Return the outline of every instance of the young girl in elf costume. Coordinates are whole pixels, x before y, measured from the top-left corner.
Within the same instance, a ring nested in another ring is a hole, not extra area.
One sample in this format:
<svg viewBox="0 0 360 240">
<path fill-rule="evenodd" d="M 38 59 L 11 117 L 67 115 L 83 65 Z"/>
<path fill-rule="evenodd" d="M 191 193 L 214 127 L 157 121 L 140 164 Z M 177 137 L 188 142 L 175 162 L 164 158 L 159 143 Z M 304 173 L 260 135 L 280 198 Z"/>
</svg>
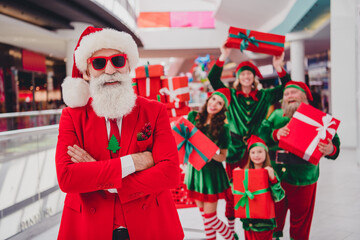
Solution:
<svg viewBox="0 0 360 240">
<path fill-rule="evenodd" d="M 267 170 L 269 177 L 270 190 L 274 201 L 277 202 L 283 199 L 285 195 L 285 193 L 280 184 L 280 180 L 274 170 L 271 166 L 270 159 L 268 152 L 268 148 L 263 140 L 255 135 L 252 135 L 248 140 L 248 148 L 249 154 L 248 161 L 244 169 L 259 169 L 263 168 Z M 246 240 L 271 240 L 272 238 L 273 230 L 276 226 L 276 222 L 275 218 L 271 219 L 240 219 L 242 222 Z"/>
<path fill-rule="evenodd" d="M 216 211 L 218 199 L 224 199 L 226 195 L 231 195 L 231 190 L 228 178 L 224 168 L 222 162 L 225 161 L 230 138 L 228 124 L 226 124 L 226 118 L 225 113 L 230 102 L 230 91 L 226 88 L 216 90 L 210 97 L 209 97 L 200 112 L 191 111 L 188 115 L 188 120 L 191 122 L 220 148 L 220 153 L 213 156 L 199 172 L 189 163 L 185 177 L 185 183 L 188 189 L 188 197 L 194 199 L 199 209 L 204 221 L 206 238 L 208 240 L 216 239 L 216 231 L 225 239 L 234 239 L 233 232 L 229 230 L 228 226 L 218 219 Z"/>
</svg>

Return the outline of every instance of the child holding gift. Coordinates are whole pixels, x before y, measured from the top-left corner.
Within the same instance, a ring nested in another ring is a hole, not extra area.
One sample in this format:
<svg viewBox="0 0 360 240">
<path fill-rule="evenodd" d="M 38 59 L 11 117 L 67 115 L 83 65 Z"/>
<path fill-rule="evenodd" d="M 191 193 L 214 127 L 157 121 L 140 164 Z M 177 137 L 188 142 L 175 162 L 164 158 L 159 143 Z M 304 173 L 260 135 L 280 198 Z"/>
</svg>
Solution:
<svg viewBox="0 0 360 240">
<path fill-rule="evenodd" d="M 265 89 L 257 90 L 258 81 L 256 77 L 261 79 L 262 75 L 255 65 L 248 61 L 240 63 L 236 70 L 236 79 L 234 83 L 233 88 L 229 88 L 231 95 L 231 102 L 228 109 L 228 117 L 231 139 L 226 160 L 226 171 L 231 181 L 233 169 L 239 167 L 243 168 L 247 162 L 246 139 L 257 131 L 262 121 L 266 116 L 270 106 L 279 101 L 282 97 L 284 86 L 290 79 L 290 77 L 283 68 L 284 53 L 282 56 L 273 56 L 273 65 L 281 80 L 282 84 L 271 89 Z M 223 45 L 220 49 L 221 55 L 210 71 L 208 77 L 211 84 L 214 90 L 225 87 L 224 83 L 220 80 L 223 69 L 224 62 L 229 56 L 232 49 Z M 230 228 L 234 229 L 234 206 L 233 197 L 226 199 L 226 216 L 228 220 Z"/>
<path fill-rule="evenodd" d="M 269 154 L 268 153 L 268 149 L 264 141 L 260 138 L 253 134 L 247 141 L 249 154 L 248 161 L 244 169 L 259 169 L 263 168 L 267 170 L 269 176 L 270 190 L 274 201 L 277 202 L 284 198 L 285 193 L 280 184 L 279 178 L 272 167 L 271 167 Z M 246 240 L 263 240 L 272 239 L 273 230 L 276 226 L 276 222 L 275 218 L 271 219 L 251 219 L 247 218 L 245 219 L 241 219 L 242 222 Z"/>
<path fill-rule="evenodd" d="M 226 88 L 216 90 L 210 97 L 209 97 L 200 112 L 191 111 L 188 115 L 188 120 L 191 122 L 220 148 L 220 153 L 214 155 L 212 159 L 199 171 L 189 164 L 185 176 L 185 183 L 188 189 L 188 196 L 194 199 L 204 220 L 206 239 L 216 239 L 216 232 L 220 233 L 224 239 L 234 239 L 233 233 L 229 230 L 228 226 L 218 219 L 216 212 L 218 199 L 224 199 L 226 195 L 231 195 L 231 190 L 228 178 L 222 163 L 226 158 L 227 150 L 230 138 L 228 124 L 225 123 L 226 119 L 225 113 L 230 102 L 230 91 Z"/>
</svg>

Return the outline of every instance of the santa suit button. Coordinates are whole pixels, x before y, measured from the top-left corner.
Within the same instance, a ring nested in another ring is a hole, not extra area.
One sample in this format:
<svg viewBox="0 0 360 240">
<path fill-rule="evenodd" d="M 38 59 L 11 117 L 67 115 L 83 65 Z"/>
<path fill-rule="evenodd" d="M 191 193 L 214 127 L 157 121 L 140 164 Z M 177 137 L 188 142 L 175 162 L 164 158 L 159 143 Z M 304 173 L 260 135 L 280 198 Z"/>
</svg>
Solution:
<svg viewBox="0 0 360 240">
<path fill-rule="evenodd" d="M 91 214 L 95 214 L 96 210 L 95 208 L 90 208 L 90 212 Z"/>
</svg>

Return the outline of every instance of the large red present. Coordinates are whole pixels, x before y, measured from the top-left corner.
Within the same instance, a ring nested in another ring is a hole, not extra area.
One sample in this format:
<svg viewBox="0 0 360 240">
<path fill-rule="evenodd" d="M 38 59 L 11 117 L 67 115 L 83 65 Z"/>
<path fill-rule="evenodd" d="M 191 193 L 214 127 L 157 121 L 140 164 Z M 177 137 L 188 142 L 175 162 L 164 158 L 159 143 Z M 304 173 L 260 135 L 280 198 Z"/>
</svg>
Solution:
<svg viewBox="0 0 360 240">
<path fill-rule="evenodd" d="M 174 117 L 186 115 L 190 112 L 190 107 L 189 107 L 185 105 L 181 105 L 179 108 L 173 107 L 173 103 L 167 103 L 167 111 L 169 118 Z"/>
<path fill-rule="evenodd" d="M 294 154 L 315 165 L 318 164 L 322 155 L 318 148 L 319 142 L 328 143 L 326 139 L 333 139 L 333 138 L 340 123 L 340 121 L 325 113 L 305 103 L 301 103 L 296 112 L 295 112 L 288 125 L 290 132 L 288 136 L 279 138 L 279 147 L 289 151 Z"/>
<path fill-rule="evenodd" d="M 284 50 L 285 36 L 281 35 L 274 34 L 255 31 L 247 29 L 238 28 L 230 27 L 228 32 L 229 34 L 226 42 L 226 46 L 232 48 L 240 49 L 241 51 L 246 50 L 254 52 L 263 53 L 277 56 L 281 55 Z"/>
<path fill-rule="evenodd" d="M 266 169 L 243 169 L 237 168 L 233 170 L 233 190 L 235 207 L 235 217 L 240 218 L 265 219 L 270 219 L 275 218 L 275 208 L 274 201 L 271 194 L 269 183 L 269 177 L 268 173 Z"/>
<path fill-rule="evenodd" d="M 164 74 L 164 69 L 162 65 L 144 65 L 146 66 L 141 66 L 136 68 L 135 71 L 138 93 L 141 96 L 151 99 L 159 100 L 160 96 L 159 91 L 161 88 L 161 78 Z"/>
<path fill-rule="evenodd" d="M 177 145 L 179 155 L 180 163 L 185 164 L 190 163 L 195 169 L 199 171 L 215 154 L 219 150 L 218 146 L 214 143 L 204 134 L 199 130 L 189 121 L 182 116 L 175 124 L 172 128 L 174 137 Z"/>
<path fill-rule="evenodd" d="M 169 78 L 163 80 L 162 83 L 162 87 L 160 90 L 160 94 L 165 95 L 167 99 L 167 102 L 171 103 L 175 103 L 176 107 L 178 107 L 179 102 L 185 102 L 190 100 L 189 90 L 188 83 L 188 77 L 186 76 L 182 76 L 178 77 L 167 77 Z"/>
</svg>

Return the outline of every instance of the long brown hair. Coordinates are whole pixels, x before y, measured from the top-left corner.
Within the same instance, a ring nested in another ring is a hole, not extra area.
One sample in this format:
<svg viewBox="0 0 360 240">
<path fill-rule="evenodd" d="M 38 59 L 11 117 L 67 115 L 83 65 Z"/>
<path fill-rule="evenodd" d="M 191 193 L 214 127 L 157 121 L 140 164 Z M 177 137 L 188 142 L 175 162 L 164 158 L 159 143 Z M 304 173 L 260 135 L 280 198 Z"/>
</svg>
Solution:
<svg viewBox="0 0 360 240">
<path fill-rule="evenodd" d="M 238 91 L 242 91 L 242 85 L 241 85 L 239 77 L 237 77 L 237 78 L 233 84 L 233 87 Z M 252 85 L 252 91 L 257 89 L 257 88 L 259 84 L 260 83 L 258 78 L 254 76 L 254 81 Z"/>
<path fill-rule="evenodd" d="M 247 163 L 244 168 L 245 169 L 255 169 L 254 163 L 251 161 L 250 156 L 250 151 L 248 151 L 248 156 L 249 154 Z M 264 149 L 266 153 L 265 162 L 264 160 L 262 168 L 264 168 L 268 166 L 272 167 L 271 166 L 269 153 Z"/>
<path fill-rule="evenodd" d="M 225 114 L 227 110 L 225 106 L 225 104 L 222 109 L 212 117 L 210 124 L 210 131 L 214 141 L 218 140 L 219 134 L 225 123 L 226 118 L 226 114 Z M 202 107 L 196 118 L 197 121 L 195 126 L 200 130 L 203 132 L 205 128 L 207 117 L 208 117 L 207 106 L 210 96 L 206 101 L 204 105 Z"/>
</svg>

